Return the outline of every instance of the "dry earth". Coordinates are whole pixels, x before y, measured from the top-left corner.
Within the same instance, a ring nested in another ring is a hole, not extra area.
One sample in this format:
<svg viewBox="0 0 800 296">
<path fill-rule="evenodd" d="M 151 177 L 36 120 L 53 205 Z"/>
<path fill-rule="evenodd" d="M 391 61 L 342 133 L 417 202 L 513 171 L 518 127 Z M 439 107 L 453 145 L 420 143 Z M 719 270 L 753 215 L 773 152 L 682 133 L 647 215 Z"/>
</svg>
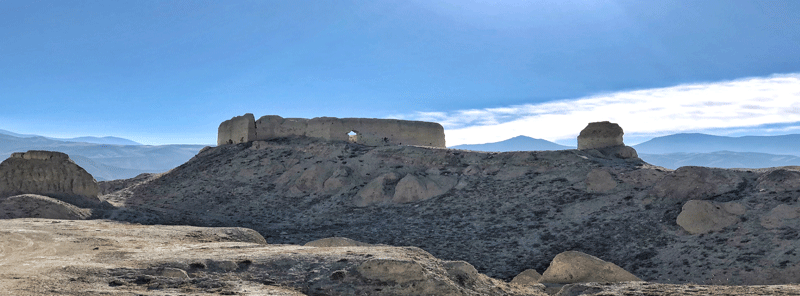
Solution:
<svg viewBox="0 0 800 296">
<path fill-rule="evenodd" d="M 511 285 L 479 274 L 466 263 L 441 261 L 418 248 L 381 246 L 361 247 L 308 247 L 293 245 L 269 245 L 254 231 L 242 228 L 203 228 L 187 226 L 147 226 L 100 220 L 9 219 L 0 221 L 0 294 L 11 295 L 277 295 L 285 296 L 306 295 L 545 295 L 540 288 Z"/>
</svg>

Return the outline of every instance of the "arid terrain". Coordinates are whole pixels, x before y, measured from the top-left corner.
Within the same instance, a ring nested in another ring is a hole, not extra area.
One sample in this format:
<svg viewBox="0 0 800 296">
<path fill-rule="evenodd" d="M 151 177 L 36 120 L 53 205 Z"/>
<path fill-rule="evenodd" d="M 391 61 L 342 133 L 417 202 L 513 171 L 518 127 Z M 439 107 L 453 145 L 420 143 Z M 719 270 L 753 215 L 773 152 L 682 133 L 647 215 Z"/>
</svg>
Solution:
<svg viewBox="0 0 800 296">
<path fill-rule="evenodd" d="M 674 171 L 648 164 L 635 157 L 620 158 L 611 150 L 576 150 L 493 153 L 409 146 L 376 147 L 298 137 L 260 141 L 206 148 L 186 163 L 166 173 L 98 183 L 102 206 L 80 208 L 54 198 L 29 194 L 0 198 L 0 252 L 0 289 L 8 295 L 476 295 L 724 295 L 800 295 L 800 203 L 800 172 L 791 167 L 751 170 L 729 170 L 687 166 Z M 620 278 L 615 269 L 647 282 L 587 283 L 552 280 L 587 273 L 584 279 Z M 578 260 L 556 268 L 556 255 L 577 251 L 601 268 L 584 268 Z M 307 243 L 331 237 L 346 237 L 332 243 Z M 44 219 L 57 214 L 73 220 Z"/>
</svg>

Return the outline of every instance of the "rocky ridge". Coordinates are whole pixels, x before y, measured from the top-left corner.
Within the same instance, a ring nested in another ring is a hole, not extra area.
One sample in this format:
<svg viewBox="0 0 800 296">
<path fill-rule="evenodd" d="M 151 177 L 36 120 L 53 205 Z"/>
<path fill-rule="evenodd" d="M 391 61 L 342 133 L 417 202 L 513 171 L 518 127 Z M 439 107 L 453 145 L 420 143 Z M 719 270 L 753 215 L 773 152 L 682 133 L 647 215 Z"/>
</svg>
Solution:
<svg viewBox="0 0 800 296">
<path fill-rule="evenodd" d="M 306 138 L 283 138 L 207 148 L 189 162 L 163 175 L 103 198 L 115 199 L 125 206 L 125 212 L 108 213 L 115 218 L 139 223 L 182 224 L 205 226 L 237 226 L 253 228 L 274 243 L 300 244 L 327 237 L 344 237 L 371 244 L 414 245 L 444 260 L 467 261 L 481 273 L 508 281 L 528 268 L 543 272 L 552 258 L 565 251 L 578 251 L 611 262 L 641 279 L 661 283 L 731 284 L 738 285 L 794 283 L 800 276 L 798 205 L 799 190 L 793 169 L 735 170 L 685 167 L 674 171 L 652 166 L 619 150 L 597 149 L 495 153 L 403 146 L 369 147 L 351 143 L 322 141 Z M 693 200 L 728 209 L 723 214 L 734 214 L 737 219 L 712 217 L 722 212 L 707 211 L 693 220 L 725 221 L 724 225 L 701 233 L 683 227 L 677 221 L 684 207 Z"/>
</svg>

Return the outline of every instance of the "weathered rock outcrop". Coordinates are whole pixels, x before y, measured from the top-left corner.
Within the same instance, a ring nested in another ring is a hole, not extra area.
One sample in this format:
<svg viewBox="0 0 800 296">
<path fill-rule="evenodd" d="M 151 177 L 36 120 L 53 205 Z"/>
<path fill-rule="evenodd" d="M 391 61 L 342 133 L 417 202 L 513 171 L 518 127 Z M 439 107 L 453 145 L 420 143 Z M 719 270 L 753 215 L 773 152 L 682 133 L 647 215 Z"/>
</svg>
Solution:
<svg viewBox="0 0 800 296">
<path fill-rule="evenodd" d="M 399 145 L 411 145 L 436 147 L 445 148 L 445 142 L 444 128 L 440 124 L 431 122 L 385 119 L 319 117 L 311 119 L 297 118 L 285 118 L 275 115 L 267 115 L 255 120 L 253 114 L 248 113 L 242 116 L 235 117 L 220 124 L 218 132 L 218 145 L 233 144 L 259 140 L 266 140 L 278 138 L 302 136 L 324 139 L 330 141 L 347 141 L 370 146 Z"/>
<path fill-rule="evenodd" d="M 638 155 L 634 148 L 624 145 L 623 138 L 623 130 L 618 124 L 605 121 L 589 123 L 580 133 L 578 139 L 578 150 L 596 150 L 602 155 L 619 158 L 637 158 Z"/>
<path fill-rule="evenodd" d="M 588 124 L 588 126 L 581 131 L 578 137 L 578 149 L 581 150 L 595 149 L 615 146 L 624 145 L 623 140 L 623 130 L 617 123 L 611 123 L 607 121 L 602 122 L 593 122 Z"/>
<path fill-rule="evenodd" d="M 65 153 L 46 151 L 29 151 L 24 153 L 13 153 L 11 157 L 0 163 L 0 197 L 5 197 L 23 194 L 36 194 L 50 197 L 81 207 L 97 207 L 103 204 L 98 198 L 99 188 L 97 183 L 91 175 L 75 163 Z"/>
<path fill-rule="evenodd" d="M 717 203 L 701 200 L 690 200 L 684 204 L 681 212 L 678 216 L 676 222 L 685 230 L 693 234 L 703 234 L 708 232 L 721 230 L 739 221 L 739 217 L 745 213 L 745 209 L 741 204 L 733 202 L 725 203 Z"/>
<path fill-rule="evenodd" d="M 612 263 L 604 261 L 596 257 L 579 252 L 573 251 L 568 251 L 559 254 L 554 258 L 539 280 L 540 283 L 546 283 L 563 284 L 587 282 L 613 282 L 642 281 L 639 278 Z"/>
</svg>

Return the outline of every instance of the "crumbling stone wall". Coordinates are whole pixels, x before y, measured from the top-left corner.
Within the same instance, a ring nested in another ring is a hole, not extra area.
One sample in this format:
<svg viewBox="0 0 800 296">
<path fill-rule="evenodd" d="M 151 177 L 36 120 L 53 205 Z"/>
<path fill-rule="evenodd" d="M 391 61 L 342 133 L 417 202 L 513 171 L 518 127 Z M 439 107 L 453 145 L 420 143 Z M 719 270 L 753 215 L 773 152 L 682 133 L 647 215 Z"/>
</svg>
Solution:
<svg viewBox="0 0 800 296">
<path fill-rule="evenodd" d="M 244 115 L 233 117 L 232 119 L 222 122 L 218 129 L 218 140 L 217 145 L 231 144 L 248 142 L 255 140 L 255 122 L 253 114 L 249 113 Z"/>
<path fill-rule="evenodd" d="M 218 136 L 218 145 L 232 144 L 258 140 L 265 140 L 282 137 L 299 136 L 304 136 L 336 141 L 348 141 L 371 146 L 398 145 L 412 145 L 438 147 L 445 148 L 444 128 L 439 124 L 431 122 L 386 119 L 350 118 L 318 117 L 312 119 L 296 118 L 285 118 L 274 115 L 264 116 L 253 122 L 253 115 L 249 113 L 224 122 L 220 126 Z"/>
</svg>

